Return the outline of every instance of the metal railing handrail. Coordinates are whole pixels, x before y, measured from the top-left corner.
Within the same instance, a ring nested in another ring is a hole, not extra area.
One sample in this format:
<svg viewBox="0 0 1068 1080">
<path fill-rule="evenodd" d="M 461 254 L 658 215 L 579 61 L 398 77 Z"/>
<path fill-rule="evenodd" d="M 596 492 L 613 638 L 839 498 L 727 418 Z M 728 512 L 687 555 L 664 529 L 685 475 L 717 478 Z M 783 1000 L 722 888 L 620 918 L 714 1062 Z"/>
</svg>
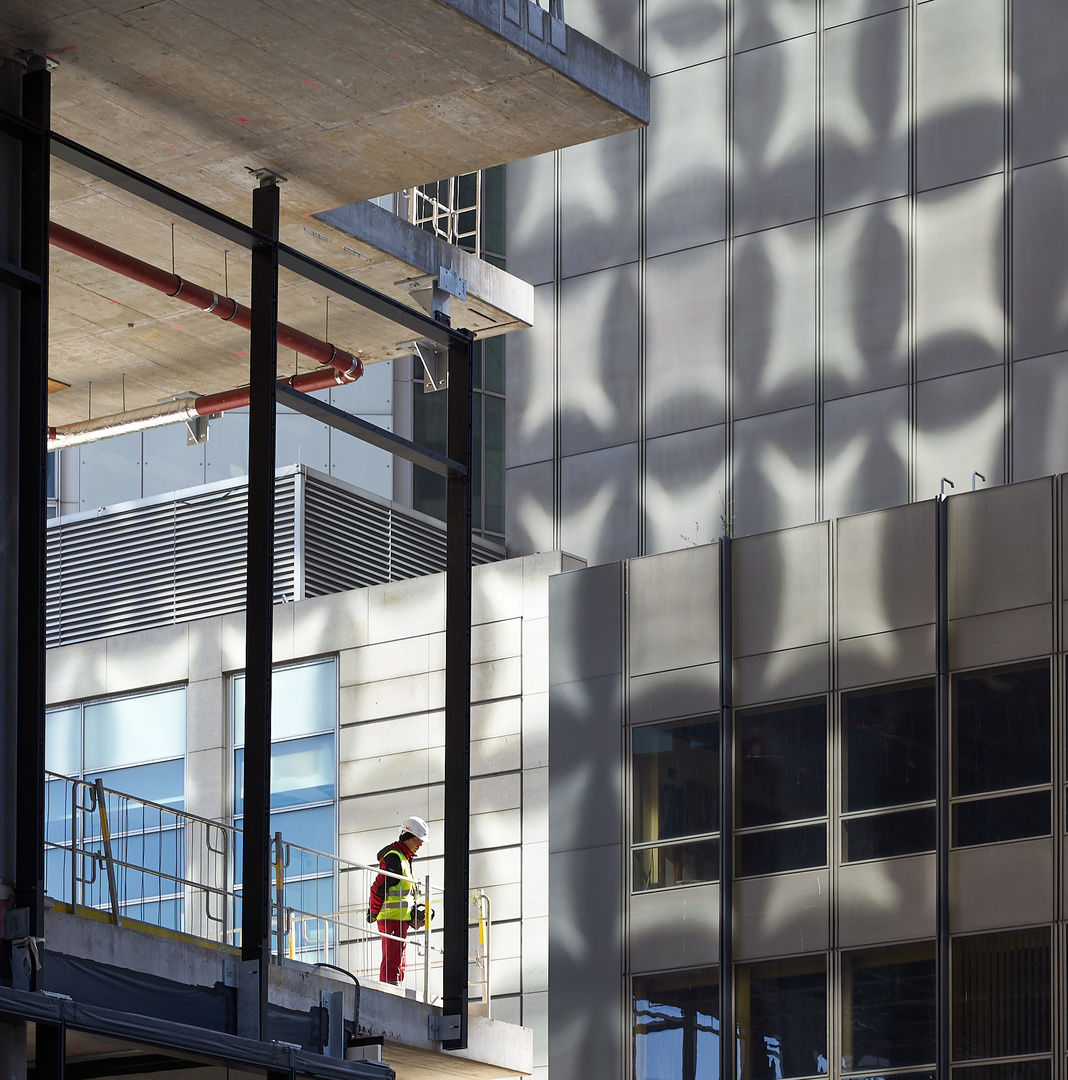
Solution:
<svg viewBox="0 0 1068 1080">
<path fill-rule="evenodd" d="M 237 842 L 243 831 L 235 825 L 206 818 L 180 808 L 105 787 L 102 780 L 72 777 L 46 770 L 46 780 L 71 785 L 64 813 L 62 840 L 51 838 L 46 827 L 45 850 L 71 856 L 70 872 L 60 884 L 76 914 L 79 906 L 109 911 L 117 925 L 140 908 L 142 922 L 153 922 L 144 912 L 158 906 L 160 926 L 165 926 L 163 907 L 172 904 L 186 932 L 205 940 L 231 945 L 239 943 L 239 920 L 234 917 L 244 891 L 235 879 Z M 323 962 L 373 949 L 372 943 L 386 937 L 377 924 L 362 923 L 369 909 L 370 885 L 378 874 L 393 880 L 412 881 L 427 913 L 423 928 L 413 927 L 405 938 L 421 959 L 423 1001 L 431 1002 L 431 971 L 441 964 L 444 950 L 432 943 L 432 917 L 444 894 L 427 873 L 421 880 L 291 842 L 278 832 L 274 833 L 271 888 L 278 961 L 314 955 Z M 477 913 L 478 943 L 469 961 L 478 966 L 488 1009 L 490 920 L 489 899 L 481 889 L 471 894 Z M 302 901 L 305 885 L 315 886 L 330 879 L 334 904 L 330 911 L 310 911 Z M 377 963 L 366 959 L 358 968 L 376 976 Z M 141 889 L 132 896 L 127 891 L 128 882 L 139 877 Z M 164 866 L 165 838 L 174 838 L 166 855 L 174 862 Z M 143 891 L 146 880 L 157 884 L 154 894 Z M 301 894 L 291 902 L 286 893 L 295 886 Z M 64 899 L 54 894 L 55 879 L 47 884 L 54 899 Z M 159 861 L 150 866 L 150 847 Z M 348 897 L 341 902 L 342 886 Z"/>
</svg>

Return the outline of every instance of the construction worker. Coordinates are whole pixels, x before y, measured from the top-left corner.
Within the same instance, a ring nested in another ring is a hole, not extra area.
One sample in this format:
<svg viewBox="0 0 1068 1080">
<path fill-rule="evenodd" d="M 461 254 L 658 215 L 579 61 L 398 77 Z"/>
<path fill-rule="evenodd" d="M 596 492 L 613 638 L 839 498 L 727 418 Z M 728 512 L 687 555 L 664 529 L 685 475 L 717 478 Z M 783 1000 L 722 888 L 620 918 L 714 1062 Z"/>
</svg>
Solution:
<svg viewBox="0 0 1068 1080">
<path fill-rule="evenodd" d="M 398 984 L 403 981 L 405 970 L 406 935 L 417 913 L 417 895 L 412 863 L 416 854 L 428 837 L 429 831 L 426 820 L 412 815 L 402 824 L 398 841 L 383 848 L 378 854 L 380 872 L 372 887 L 367 919 L 376 921 L 379 932 L 382 936 L 382 957 L 380 969 L 380 982 Z M 381 871 L 397 876 L 391 878 Z"/>
</svg>

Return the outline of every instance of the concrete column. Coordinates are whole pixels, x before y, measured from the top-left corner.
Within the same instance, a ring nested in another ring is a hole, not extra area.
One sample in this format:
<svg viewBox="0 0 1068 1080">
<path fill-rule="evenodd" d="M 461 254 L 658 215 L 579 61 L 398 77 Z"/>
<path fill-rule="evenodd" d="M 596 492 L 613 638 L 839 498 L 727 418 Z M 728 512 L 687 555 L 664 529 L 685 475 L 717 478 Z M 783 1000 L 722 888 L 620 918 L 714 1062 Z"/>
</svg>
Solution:
<svg viewBox="0 0 1068 1080">
<path fill-rule="evenodd" d="M 0 624 L 5 642 L 17 640 L 17 583 L 19 407 L 19 292 L 0 283 L 0 481 Z M 3 919 L 12 898 L 16 855 L 16 706 L 15 649 L 0 649 L 0 938 L 3 934 Z M 21 181 L 20 151 L 16 140 L 0 134 L 0 261 L 19 266 L 21 218 L 19 210 Z M 0 1079 L 26 1080 L 26 1024 L 0 1024 Z M 0 110 L 18 114 L 21 110 L 21 67 L 11 60 L 0 57 Z"/>
</svg>

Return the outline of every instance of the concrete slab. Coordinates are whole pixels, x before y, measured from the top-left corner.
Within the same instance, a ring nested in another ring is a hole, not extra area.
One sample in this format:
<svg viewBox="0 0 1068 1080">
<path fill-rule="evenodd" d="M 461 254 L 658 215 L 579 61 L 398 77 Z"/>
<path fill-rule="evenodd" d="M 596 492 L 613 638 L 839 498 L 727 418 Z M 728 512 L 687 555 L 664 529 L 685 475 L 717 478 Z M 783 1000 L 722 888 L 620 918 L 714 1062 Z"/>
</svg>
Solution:
<svg viewBox="0 0 1068 1080">
<path fill-rule="evenodd" d="M 634 128 L 648 122 L 648 76 L 525 0 L 227 0 L 163 0 L 140 7 L 100 0 L 8 0 L 0 6 L 0 61 L 27 49 L 47 54 L 59 64 L 53 74 L 53 130 L 243 222 L 251 218 L 252 167 L 282 173 L 282 240 L 344 272 L 392 290 L 394 281 L 424 273 L 446 254 L 477 288 L 452 322 L 485 335 L 530 323 L 530 300 L 508 276 L 482 269 L 368 210 L 354 211 L 351 205 L 373 197 Z M 60 425 L 137 408 L 184 391 L 212 393 L 247 383 L 247 334 L 53 248 L 50 376 L 70 387 L 51 396 L 49 424 Z M 249 256 L 66 164 L 53 160 L 52 220 L 243 302 L 249 297 Z M 400 354 L 395 326 L 283 274 L 280 319 L 374 362 Z M 284 374 L 317 366 L 299 357 L 279 357 Z"/>
</svg>

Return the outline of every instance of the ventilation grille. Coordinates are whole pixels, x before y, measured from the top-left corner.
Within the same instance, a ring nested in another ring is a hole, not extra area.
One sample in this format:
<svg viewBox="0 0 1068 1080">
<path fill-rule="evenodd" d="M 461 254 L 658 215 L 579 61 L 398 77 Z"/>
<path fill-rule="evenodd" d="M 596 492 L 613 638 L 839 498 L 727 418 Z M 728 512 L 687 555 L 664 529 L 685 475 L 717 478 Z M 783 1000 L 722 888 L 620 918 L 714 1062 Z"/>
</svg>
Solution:
<svg viewBox="0 0 1068 1080">
<path fill-rule="evenodd" d="M 247 478 L 92 513 L 51 520 L 47 533 L 46 643 L 51 647 L 245 610 Z M 274 603 L 278 603 L 437 572 L 445 568 L 445 538 L 443 525 L 305 468 L 280 469 L 276 480 Z M 477 540 L 473 560 L 477 565 L 504 557 L 501 548 Z"/>
</svg>

